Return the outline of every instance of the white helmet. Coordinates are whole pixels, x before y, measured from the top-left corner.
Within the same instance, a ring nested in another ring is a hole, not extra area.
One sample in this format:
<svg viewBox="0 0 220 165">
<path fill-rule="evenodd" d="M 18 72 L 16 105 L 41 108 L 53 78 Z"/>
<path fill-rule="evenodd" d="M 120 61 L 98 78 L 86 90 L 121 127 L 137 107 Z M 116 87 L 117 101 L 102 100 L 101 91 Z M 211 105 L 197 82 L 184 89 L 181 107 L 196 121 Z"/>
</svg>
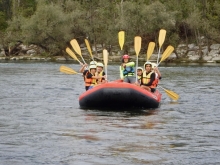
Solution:
<svg viewBox="0 0 220 165">
<path fill-rule="evenodd" d="M 137 70 L 142 70 L 143 73 L 143 68 L 142 67 L 138 67 Z"/>
<path fill-rule="evenodd" d="M 95 65 L 98 67 L 103 67 L 105 66 L 101 63 L 99 62 Z"/>
<path fill-rule="evenodd" d="M 152 64 L 152 68 L 158 67 L 157 66 L 157 64 L 155 63 L 150 63 Z"/>
<path fill-rule="evenodd" d="M 89 69 L 96 69 L 96 65 L 90 65 Z"/>
<path fill-rule="evenodd" d="M 146 68 L 146 65 L 151 65 L 152 68 L 152 63 L 148 61 L 146 63 L 145 61 L 144 68 Z"/>
<path fill-rule="evenodd" d="M 96 65 L 98 63 L 96 61 L 92 61 L 91 60 L 90 65 Z"/>
</svg>

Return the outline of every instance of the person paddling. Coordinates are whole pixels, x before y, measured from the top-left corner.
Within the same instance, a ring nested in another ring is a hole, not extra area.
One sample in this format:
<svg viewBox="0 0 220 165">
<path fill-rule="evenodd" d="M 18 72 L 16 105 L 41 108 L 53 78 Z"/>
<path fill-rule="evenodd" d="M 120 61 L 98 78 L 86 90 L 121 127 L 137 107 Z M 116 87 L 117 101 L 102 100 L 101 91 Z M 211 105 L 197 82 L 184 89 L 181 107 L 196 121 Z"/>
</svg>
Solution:
<svg viewBox="0 0 220 165">
<path fill-rule="evenodd" d="M 104 65 L 102 63 L 99 62 L 96 64 L 97 68 L 97 74 L 101 77 L 103 78 L 99 78 L 97 81 L 98 84 L 102 84 L 106 82 L 105 77 L 105 72 L 103 70 Z"/>
<path fill-rule="evenodd" d="M 79 71 L 81 73 L 83 73 L 83 76 L 85 84 L 85 89 L 88 90 L 90 86 L 90 84 L 86 83 L 86 77 L 89 71 L 87 68 L 88 67 L 87 64 L 83 64 Z M 90 64 L 90 66 L 95 65 L 95 67 L 97 62 L 95 61 L 91 61 Z"/>
<path fill-rule="evenodd" d="M 145 70 L 143 72 L 141 76 L 141 85 L 140 83 L 141 88 L 142 88 L 149 91 L 154 92 L 156 87 L 155 80 L 155 74 L 156 73 L 152 72 L 152 66 L 151 62 L 146 62 L 144 65 Z"/>
<path fill-rule="evenodd" d="M 155 74 L 155 82 L 154 82 L 156 85 L 157 86 L 159 82 L 159 80 L 163 79 L 162 78 L 161 74 L 158 68 L 156 63 L 152 63 L 152 70 Z"/>
<path fill-rule="evenodd" d="M 137 70 L 137 80 L 138 80 L 137 84 L 138 86 L 141 82 L 141 76 L 143 72 L 143 68 L 142 67 L 138 67 Z"/>
<path fill-rule="evenodd" d="M 136 80 L 134 66 L 135 68 L 135 63 L 130 61 L 130 59 L 129 55 L 123 55 L 122 59 L 122 63 L 120 67 L 120 78 L 125 82 L 129 83 L 134 84 Z"/>
<path fill-rule="evenodd" d="M 92 88 L 93 88 L 93 86 L 97 84 L 96 80 L 97 78 L 95 74 L 96 74 L 96 65 L 90 65 L 89 69 L 90 70 L 86 72 L 85 79 L 85 85 L 86 91 Z"/>
</svg>

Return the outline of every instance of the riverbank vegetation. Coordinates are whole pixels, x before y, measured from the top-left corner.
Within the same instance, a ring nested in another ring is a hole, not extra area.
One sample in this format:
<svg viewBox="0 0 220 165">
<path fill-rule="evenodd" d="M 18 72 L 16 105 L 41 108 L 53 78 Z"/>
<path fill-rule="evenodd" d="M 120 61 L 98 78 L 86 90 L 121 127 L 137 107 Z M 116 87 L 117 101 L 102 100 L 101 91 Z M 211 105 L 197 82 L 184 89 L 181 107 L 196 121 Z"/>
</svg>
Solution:
<svg viewBox="0 0 220 165">
<path fill-rule="evenodd" d="M 84 43 L 86 37 L 94 48 L 94 54 L 98 53 L 97 45 L 101 45 L 109 50 L 116 49 L 120 50 L 117 35 L 120 30 L 124 30 L 126 33 L 124 52 L 133 45 L 134 36 L 138 35 L 142 37 L 142 53 L 145 53 L 149 42 L 151 41 L 158 42 L 158 33 L 161 28 L 166 29 L 167 33 L 166 39 L 163 45 L 165 49 L 169 45 L 176 47 L 181 44 L 187 45 L 194 42 L 198 47 L 198 50 L 202 58 L 202 45 L 209 45 L 220 42 L 220 0 L 137 0 L 48 0 L 0 0 L 0 40 L 1 50 L 3 48 L 7 57 L 16 53 L 16 48 L 20 43 L 37 45 L 48 55 L 53 56 L 65 54 L 64 50 L 68 46 L 71 39 L 76 38 L 80 43 Z M 175 51 L 177 58 L 180 55 Z"/>
</svg>

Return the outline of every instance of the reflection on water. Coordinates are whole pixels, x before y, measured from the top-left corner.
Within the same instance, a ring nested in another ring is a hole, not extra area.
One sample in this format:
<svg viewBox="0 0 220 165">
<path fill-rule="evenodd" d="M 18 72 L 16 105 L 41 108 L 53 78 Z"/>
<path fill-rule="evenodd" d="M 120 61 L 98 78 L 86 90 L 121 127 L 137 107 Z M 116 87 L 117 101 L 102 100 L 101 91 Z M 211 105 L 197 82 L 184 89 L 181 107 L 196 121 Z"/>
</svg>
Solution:
<svg viewBox="0 0 220 165">
<path fill-rule="evenodd" d="M 160 108 L 152 110 L 145 110 L 137 112 L 127 111 L 119 112 L 113 111 L 83 110 L 79 108 L 78 99 L 79 95 L 84 92 L 83 81 L 81 75 L 66 75 L 59 72 L 60 63 L 0 63 L 0 164 L 10 164 L 14 165 L 21 164 L 77 164 L 81 165 L 122 164 L 126 165 L 133 164 L 137 165 L 150 164 L 219 164 L 220 160 L 219 156 L 220 152 L 219 138 L 220 134 L 220 117 L 219 112 L 220 78 L 219 66 L 211 64 L 203 66 L 198 65 L 188 66 L 184 66 L 172 65 L 159 67 L 163 77 L 160 85 L 167 89 L 172 90 L 180 95 L 180 99 L 176 102 L 171 101 L 164 91 L 161 90 L 163 96 Z M 111 80 L 118 79 L 118 66 L 110 65 L 108 68 L 108 76 Z M 77 70 L 81 67 L 77 64 L 64 64 Z"/>
</svg>

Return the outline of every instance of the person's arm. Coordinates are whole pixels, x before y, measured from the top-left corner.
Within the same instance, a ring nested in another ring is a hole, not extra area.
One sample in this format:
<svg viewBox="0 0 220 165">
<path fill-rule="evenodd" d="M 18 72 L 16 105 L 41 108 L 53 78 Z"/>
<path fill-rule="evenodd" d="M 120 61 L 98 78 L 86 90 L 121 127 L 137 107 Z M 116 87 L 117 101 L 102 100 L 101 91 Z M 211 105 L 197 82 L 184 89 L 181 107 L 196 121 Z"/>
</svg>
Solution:
<svg viewBox="0 0 220 165">
<path fill-rule="evenodd" d="M 125 66 L 134 67 L 135 65 L 135 63 L 133 62 L 129 62 L 125 64 L 127 65 Z"/>
<path fill-rule="evenodd" d="M 86 67 L 87 67 L 87 64 L 86 64 L 82 65 L 82 66 L 79 71 L 81 73 L 83 73 L 84 72 Z"/>
<path fill-rule="evenodd" d="M 100 76 L 96 74 L 95 76 L 90 73 L 87 75 L 87 78 L 97 79 L 102 78 L 105 76 Z"/>
<path fill-rule="evenodd" d="M 124 70 L 122 66 L 119 67 L 120 73 L 120 77 L 123 81 L 124 78 L 123 71 Z"/>
<path fill-rule="evenodd" d="M 158 68 L 156 66 L 154 69 L 157 74 L 158 74 L 158 78 L 161 79 L 161 74 Z"/>
<path fill-rule="evenodd" d="M 153 82 L 155 79 L 155 73 L 152 73 L 150 79 L 150 81 L 146 84 L 142 84 L 145 86 L 151 86 Z"/>
</svg>

